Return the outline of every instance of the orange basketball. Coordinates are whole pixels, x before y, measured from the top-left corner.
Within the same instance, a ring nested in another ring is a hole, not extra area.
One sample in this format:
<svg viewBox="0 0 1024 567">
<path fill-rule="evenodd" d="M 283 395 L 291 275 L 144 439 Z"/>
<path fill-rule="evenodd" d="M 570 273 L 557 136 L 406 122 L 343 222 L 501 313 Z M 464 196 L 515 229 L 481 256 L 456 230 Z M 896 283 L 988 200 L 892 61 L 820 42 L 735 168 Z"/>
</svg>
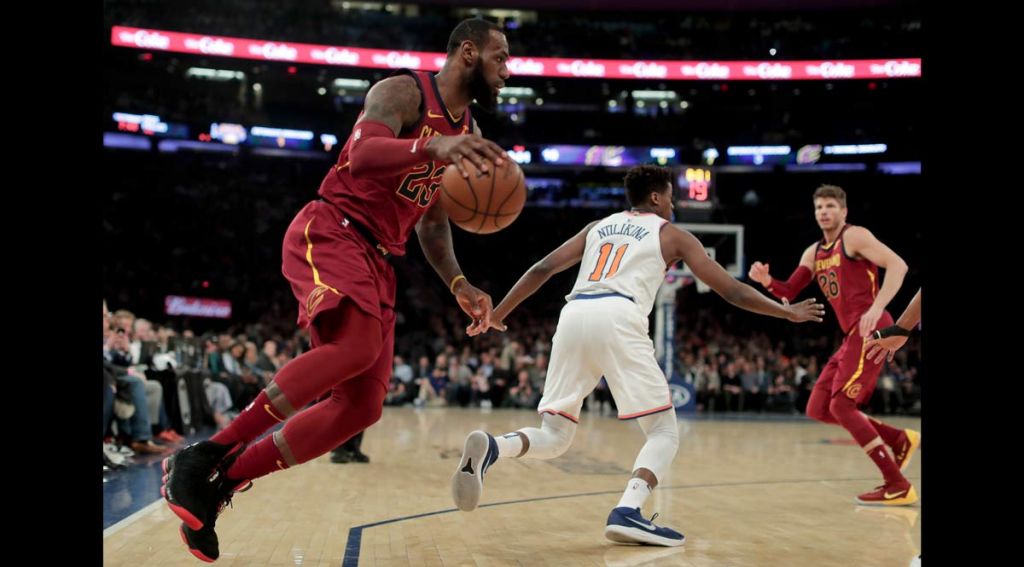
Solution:
<svg viewBox="0 0 1024 567">
<path fill-rule="evenodd" d="M 495 167 L 493 162 L 488 162 L 488 172 L 481 172 L 468 160 L 463 160 L 470 176 L 464 179 L 457 168 L 450 165 L 446 168 L 441 180 L 441 203 L 452 222 L 467 231 L 479 234 L 490 234 L 508 227 L 520 214 L 526 201 L 527 192 L 524 174 L 517 163 L 507 158 L 502 160 L 502 166 Z"/>
</svg>

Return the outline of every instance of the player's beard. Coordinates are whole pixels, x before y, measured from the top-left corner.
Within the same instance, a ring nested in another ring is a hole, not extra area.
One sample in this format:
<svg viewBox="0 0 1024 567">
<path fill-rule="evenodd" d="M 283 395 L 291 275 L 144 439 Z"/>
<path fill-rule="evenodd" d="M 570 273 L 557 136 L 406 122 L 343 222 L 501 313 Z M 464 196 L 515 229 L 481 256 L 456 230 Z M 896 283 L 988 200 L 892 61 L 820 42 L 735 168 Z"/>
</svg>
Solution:
<svg viewBox="0 0 1024 567">
<path fill-rule="evenodd" d="M 482 58 L 478 57 L 470 76 L 469 90 L 472 97 L 482 109 L 488 112 L 494 112 L 497 107 L 497 96 L 493 91 L 486 79 L 483 72 L 483 63 Z"/>
</svg>

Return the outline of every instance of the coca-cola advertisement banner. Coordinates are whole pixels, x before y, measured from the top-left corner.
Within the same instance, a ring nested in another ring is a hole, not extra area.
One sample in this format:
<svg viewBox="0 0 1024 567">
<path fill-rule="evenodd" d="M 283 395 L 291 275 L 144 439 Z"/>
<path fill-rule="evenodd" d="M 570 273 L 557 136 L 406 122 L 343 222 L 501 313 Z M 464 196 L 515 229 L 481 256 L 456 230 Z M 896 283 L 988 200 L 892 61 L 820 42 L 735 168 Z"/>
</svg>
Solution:
<svg viewBox="0 0 1024 567">
<path fill-rule="evenodd" d="M 902 58 L 859 60 L 801 61 L 692 61 L 579 59 L 534 57 L 512 57 L 507 65 L 512 75 L 555 77 L 606 78 L 622 79 L 645 78 L 672 80 L 833 80 L 856 79 L 921 78 L 921 58 Z M 446 59 L 445 53 L 372 49 L 214 36 L 119 26 L 113 26 L 110 43 L 115 46 L 236 58 L 370 68 L 406 68 L 439 71 Z"/>
<path fill-rule="evenodd" d="M 227 300 L 168 295 L 165 299 L 165 313 L 168 315 L 202 317 L 230 319 L 232 311 L 231 302 Z"/>
</svg>

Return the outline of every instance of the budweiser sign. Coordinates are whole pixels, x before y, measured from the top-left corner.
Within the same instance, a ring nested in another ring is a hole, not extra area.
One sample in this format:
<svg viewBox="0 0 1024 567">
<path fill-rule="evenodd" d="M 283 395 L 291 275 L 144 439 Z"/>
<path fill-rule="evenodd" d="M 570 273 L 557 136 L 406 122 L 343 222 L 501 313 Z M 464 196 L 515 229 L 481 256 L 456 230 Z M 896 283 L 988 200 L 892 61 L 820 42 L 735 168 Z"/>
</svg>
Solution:
<svg viewBox="0 0 1024 567">
<path fill-rule="evenodd" d="M 201 298 L 170 295 L 165 298 L 165 314 L 170 315 L 177 315 L 203 317 L 227 319 L 231 317 L 232 309 L 230 300 L 205 299 Z"/>
</svg>

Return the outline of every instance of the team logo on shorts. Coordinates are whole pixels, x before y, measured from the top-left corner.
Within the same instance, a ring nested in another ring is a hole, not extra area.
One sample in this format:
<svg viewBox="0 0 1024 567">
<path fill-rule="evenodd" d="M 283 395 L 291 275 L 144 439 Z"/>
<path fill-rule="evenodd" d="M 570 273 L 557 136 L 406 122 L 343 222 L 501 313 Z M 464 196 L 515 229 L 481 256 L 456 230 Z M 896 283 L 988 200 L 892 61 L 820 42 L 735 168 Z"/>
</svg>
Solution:
<svg viewBox="0 0 1024 567">
<path fill-rule="evenodd" d="M 855 384 L 851 386 L 845 391 L 847 396 L 852 399 L 856 399 L 860 392 L 861 392 L 862 386 L 861 384 Z"/>
<path fill-rule="evenodd" d="M 306 305 L 308 318 L 312 318 L 314 312 L 318 305 L 322 302 L 324 294 L 328 291 L 328 287 L 323 285 L 319 285 L 308 295 Z"/>
</svg>

